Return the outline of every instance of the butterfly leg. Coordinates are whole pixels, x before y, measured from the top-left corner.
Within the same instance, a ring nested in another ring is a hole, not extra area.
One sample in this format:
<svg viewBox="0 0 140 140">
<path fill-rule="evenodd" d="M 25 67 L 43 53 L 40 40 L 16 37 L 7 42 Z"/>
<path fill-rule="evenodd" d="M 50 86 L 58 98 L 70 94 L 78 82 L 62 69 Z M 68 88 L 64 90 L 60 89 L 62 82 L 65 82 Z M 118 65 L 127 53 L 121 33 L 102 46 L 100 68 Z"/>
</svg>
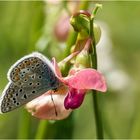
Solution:
<svg viewBox="0 0 140 140">
<path fill-rule="evenodd" d="M 54 107 L 55 111 L 55 115 L 57 116 L 58 115 L 55 104 L 53 98 L 51 91 L 50 93 L 52 102 L 53 102 Z"/>
</svg>

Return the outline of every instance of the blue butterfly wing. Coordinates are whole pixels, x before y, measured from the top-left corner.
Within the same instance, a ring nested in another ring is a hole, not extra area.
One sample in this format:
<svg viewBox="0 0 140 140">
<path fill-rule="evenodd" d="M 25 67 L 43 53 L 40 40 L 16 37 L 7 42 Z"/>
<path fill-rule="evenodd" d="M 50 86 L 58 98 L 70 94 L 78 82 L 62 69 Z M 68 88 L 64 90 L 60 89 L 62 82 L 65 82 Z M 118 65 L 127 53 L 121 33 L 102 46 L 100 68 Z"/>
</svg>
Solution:
<svg viewBox="0 0 140 140">
<path fill-rule="evenodd" d="M 61 83 L 57 77 L 56 77 L 52 68 L 52 67 L 48 61 L 45 61 L 45 57 L 41 55 L 42 54 L 36 55 L 33 54 L 21 59 L 15 64 L 14 64 L 9 72 L 9 81 L 10 81 L 6 87 L 2 95 L 0 103 L 1 104 L 0 109 L 2 114 L 3 113 L 11 111 L 27 103 L 37 97 L 41 95 L 49 90 L 53 90 L 58 88 L 59 87 Z"/>
</svg>

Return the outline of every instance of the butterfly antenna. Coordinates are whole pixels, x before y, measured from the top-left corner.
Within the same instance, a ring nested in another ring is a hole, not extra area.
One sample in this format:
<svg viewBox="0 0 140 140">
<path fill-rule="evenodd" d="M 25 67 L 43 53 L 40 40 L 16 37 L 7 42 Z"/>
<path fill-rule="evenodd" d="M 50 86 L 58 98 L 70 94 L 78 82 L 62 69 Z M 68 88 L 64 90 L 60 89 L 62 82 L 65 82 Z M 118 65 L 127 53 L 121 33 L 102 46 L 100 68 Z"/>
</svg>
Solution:
<svg viewBox="0 0 140 140">
<path fill-rule="evenodd" d="M 51 97 L 51 99 L 53 103 L 55 110 L 56 117 L 58 114 L 56 108 L 56 106 L 53 99 L 52 93 L 50 93 Z"/>
</svg>

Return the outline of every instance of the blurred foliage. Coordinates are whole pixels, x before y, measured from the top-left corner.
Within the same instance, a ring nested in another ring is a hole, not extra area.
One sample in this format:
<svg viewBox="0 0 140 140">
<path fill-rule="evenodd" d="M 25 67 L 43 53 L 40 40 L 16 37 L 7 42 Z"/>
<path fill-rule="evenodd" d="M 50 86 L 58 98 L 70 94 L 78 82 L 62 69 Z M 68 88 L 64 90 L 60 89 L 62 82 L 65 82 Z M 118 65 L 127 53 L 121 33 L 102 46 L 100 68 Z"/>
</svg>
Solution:
<svg viewBox="0 0 140 140">
<path fill-rule="evenodd" d="M 125 2 L 117 1 L 100 1 L 103 5 L 103 9 L 98 12 L 96 19 L 106 23 L 108 25 L 110 32 L 110 39 L 112 40 L 113 46 L 112 54 L 115 59 L 113 63 L 121 68 L 131 79 L 130 84 L 125 90 L 119 91 L 111 90 L 109 89 L 107 94 L 100 94 L 100 106 L 102 110 L 103 123 L 104 127 L 105 138 L 140 138 L 140 115 L 139 111 L 140 105 L 139 101 L 140 93 L 139 95 L 140 87 L 138 84 L 140 81 L 140 60 L 140 51 L 139 30 L 140 20 L 139 16 L 140 10 L 140 1 L 135 2 L 129 1 Z M 66 44 L 58 42 L 54 36 L 53 31 L 53 27 L 62 13 L 62 9 L 66 11 L 64 5 L 60 3 L 54 5 L 43 1 L 18 1 L 14 2 L 6 1 L 0 1 L 0 20 L 1 18 L 0 27 L 0 92 L 3 90 L 8 81 L 6 75 L 10 66 L 20 58 L 34 51 L 40 51 L 50 58 L 54 55 L 59 60 L 63 59 L 63 54 Z M 89 93 L 80 109 L 74 111 L 70 117 L 62 121 L 50 122 L 43 121 L 38 128 L 39 120 L 32 117 L 26 110 L 22 108 L 6 114 L 0 115 L 0 138 L 4 139 L 7 138 L 38 138 L 37 131 L 42 130 L 39 135 L 45 138 L 95 138 L 96 136 L 95 125 L 92 104 L 92 99 Z M 92 10 L 95 2 L 90 2 L 85 6 L 89 6 L 89 10 Z M 119 83 L 112 81 L 114 85 Z M 79 4 L 83 5 L 84 1 Z"/>
</svg>

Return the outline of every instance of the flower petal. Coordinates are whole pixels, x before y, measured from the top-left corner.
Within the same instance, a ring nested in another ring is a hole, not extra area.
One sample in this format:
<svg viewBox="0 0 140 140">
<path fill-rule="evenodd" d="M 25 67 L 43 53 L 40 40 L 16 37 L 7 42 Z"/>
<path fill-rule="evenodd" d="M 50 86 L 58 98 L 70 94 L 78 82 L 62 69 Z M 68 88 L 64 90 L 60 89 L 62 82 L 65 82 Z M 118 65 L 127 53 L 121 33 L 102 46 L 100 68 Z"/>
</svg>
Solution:
<svg viewBox="0 0 140 140">
<path fill-rule="evenodd" d="M 83 90 L 79 90 L 72 88 L 70 88 L 70 89 L 66 97 L 65 96 L 64 105 L 66 109 L 75 109 L 81 106 L 81 105 L 83 101 L 85 96 L 85 92 L 87 91 Z"/>
<path fill-rule="evenodd" d="M 84 69 L 80 70 L 73 75 L 69 76 L 65 78 L 65 83 L 69 86 L 76 89 L 92 89 L 104 92 L 108 89 L 107 88 L 106 84 L 105 79 L 102 74 L 95 70 L 90 68 L 86 68 L 88 69 Z"/>
<path fill-rule="evenodd" d="M 77 51 L 73 53 L 68 56 L 64 59 L 58 63 L 57 63 L 55 58 L 53 56 L 52 61 L 52 63 L 54 67 L 55 74 L 60 80 L 60 81 L 64 82 L 62 76 L 61 71 L 59 67 L 65 65 L 67 63 L 79 53 L 79 51 Z"/>
<path fill-rule="evenodd" d="M 55 58 L 53 56 L 52 61 L 54 67 L 55 75 L 59 78 L 63 77 L 62 76 L 61 72 Z"/>
<path fill-rule="evenodd" d="M 53 95 L 53 98 L 52 102 L 51 96 L 48 92 L 44 94 L 28 103 L 26 106 L 27 110 L 34 116 L 40 119 L 55 120 L 60 120 L 65 118 L 69 116 L 72 110 L 66 110 L 64 106 L 64 102 L 65 94 L 59 95 L 55 95 L 57 94 Z M 55 109 L 55 108 L 56 107 L 57 114 L 56 116 Z M 53 102 L 54 101 L 54 104 L 53 104 Z M 54 107 L 54 105 L 55 104 L 55 105 Z"/>
</svg>

